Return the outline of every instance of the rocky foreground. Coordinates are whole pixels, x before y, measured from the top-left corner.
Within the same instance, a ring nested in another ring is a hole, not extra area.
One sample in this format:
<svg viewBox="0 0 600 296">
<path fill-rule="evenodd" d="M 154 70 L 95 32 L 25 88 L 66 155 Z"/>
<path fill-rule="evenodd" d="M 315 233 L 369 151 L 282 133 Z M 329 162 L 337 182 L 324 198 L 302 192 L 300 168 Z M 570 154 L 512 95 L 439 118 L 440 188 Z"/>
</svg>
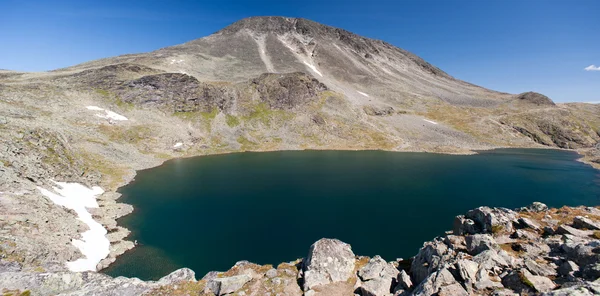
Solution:
<svg viewBox="0 0 600 296">
<path fill-rule="evenodd" d="M 600 295 L 600 209 L 593 207 L 565 207 L 553 210 L 540 203 L 535 203 L 530 206 L 513 211 L 505 208 L 480 207 L 456 218 L 452 231 L 442 237 L 426 242 L 414 258 L 387 262 L 378 256 L 371 258 L 355 255 L 348 244 L 335 239 L 321 239 L 312 245 L 306 258 L 273 266 L 239 262 L 227 272 L 210 272 L 197 282 L 194 272 L 184 267 L 155 282 L 149 282 L 122 277 L 114 278 L 94 272 L 73 273 L 69 272 L 48 273 L 22 270 L 20 264 L 4 259 L 0 260 L 0 285 L 5 295 L 239 295 L 480 295 Z"/>
</svg>

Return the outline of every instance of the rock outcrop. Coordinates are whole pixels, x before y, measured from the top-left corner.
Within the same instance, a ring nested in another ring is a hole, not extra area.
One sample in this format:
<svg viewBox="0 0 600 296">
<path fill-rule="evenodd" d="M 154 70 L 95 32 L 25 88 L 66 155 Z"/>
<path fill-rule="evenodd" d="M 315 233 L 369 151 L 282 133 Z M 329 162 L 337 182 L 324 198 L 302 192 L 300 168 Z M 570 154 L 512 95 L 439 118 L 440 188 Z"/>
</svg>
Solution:
<svg viewBox="0 0 600 296">
<path fill-rule="evenodd" d="M 521 101 L 524 102 L 537 105 L 540 105 L 555 106 L 555 104 L 551 99 L 544 95 L 539 93 L 533 92 L 527 92 L 516 95 L 516 98 Z"/>
<path fill-rule="evenodd" d="M 321 239 L 313 244 L 310 249 L 308 256 L 304 265 L 304 272 L 303 276 L 304 282 L 304 290 L 308 291 L 316 287 L 333 283 L 347 281 L 353 274 L 355 267 L 355 256 L 351 249 L 350 245 L 335 239 Z"/>
</svg>

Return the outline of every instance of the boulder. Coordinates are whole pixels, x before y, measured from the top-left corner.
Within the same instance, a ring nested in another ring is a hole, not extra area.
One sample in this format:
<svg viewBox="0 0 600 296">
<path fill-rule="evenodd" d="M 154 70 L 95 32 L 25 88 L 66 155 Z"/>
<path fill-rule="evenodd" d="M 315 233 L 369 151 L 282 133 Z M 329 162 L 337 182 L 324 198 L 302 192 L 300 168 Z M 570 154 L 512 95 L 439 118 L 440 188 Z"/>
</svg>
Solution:
<svg viewBox="0 0 600 296">
<path fill-rule="evenodd" d="M 412 261 L 411 268 L 412 277 L 415 283 L 420 283 L 432 273 L 437 270 L 441 263 L 450 258 L 452 253 L 444 243 L 436 239 L 436 240 L 425 243 L 423 249 L 422 247 Z"/>
<path fill-rule="evenodd" d="M 494 296 L 518 296 L 520 295 L 511 290 L 504 288 L 498 288 L 500 289 L 495 289 L 491 295 Z"/>
<path fill-rule="evenodd" d="M 567 225 L 561 225 L 554 231 L 558 234 L 568 234 L 579 237 L 588 238 L 592 233 L 593 232 L 589 231 L 577 229 Z"/>
<path fill-rule="evenodd" d="M 373 279 L 383 277 L 383 276 L 396 278 L 399 272 L 394 266 L 388 263 L 379 256 L 377 254 L 375 257 L 371 258 L 367 264 L 362 268 L 358 271 L 358 275 L 363 281 L 367 281 Z"/>
<path fill-rule="evenodd" d="M 525 261 L 525 265 L 528 271 L 529 270 L 533 275 L 546 276 L 555 276 L 557 273 L 555 269 L 547 265 L 542 265 L 530 259 L 526 259 Z"/>
<path fill-rule="evenodd" d="M 477 274 L 479 266 L 479 264 L 473 261 L 466 259 L 461 259 L 456 262 L 455 267 L 458 272 L 460 278 L 467 284 L 471 284 L 476 282 L 477 280 Z"/>
<path fill-rule="evenodd" d="M 390 294 L 394 284 L 400 272 L 390 263 L 388 263 L 379 256 L 372 257 L 367 264 L 357 272 L 361 282 L 359 288 L 361 295 L 377 296 Z"/>
<path fill-rule="evenodd" d="M 461 235 L 448 235 L 444 237 L 444 243 L 450 248 L 455 250 L 460 251 L 466 250 L 466 246 L 465 237 Z"/>
<path fill-rule="evenodd" d="M 532 212 L 541 212 L 546 211 L 548 210 L 548 206 L 546 204 L 539 202 L 534 202 L 526 208 Z"/>
<path fill-rule="evenodd" d="M 600 278 L 600 263 L 592 263 L 594 264 L 589 264 L 583 267 L 582 270 L 582 276 L 586 279 L 595 281 L 596 280 Z"/>
<path fill-rule="evenodd" d="M 595 252 L 596 249 L 600 247 L 600 240 L 592 240 L 594 241 L 576 242 L 570 242 L 562 244 L 560 248 L 565 254 L 566 258 L 576 263 L 580 266 L 584 266 L 590 264 L 600 262 L 600 255 Z"/>
<path fill-rule="evenodd" d="M 272 268 L 268 270 L 265 275 L 266 275 L 268 279 L 269 278 L 271 279 L 277 277 L 278 273 L 276 269 Z"/>
<path fill-rule="evenodd" d="M 472 260 L 480 265 L 480 268 L 483 268 L 487 270 L 490 270 L 495 267 L 508 267 L 508 262 L 494 250 L 486 250 L 475 256 Z"/>
<path fill-rule="evenodd" d="M 473 220 L 467 218 L 466 219 L 464 215 L 460 215 L 455 217 L 453 227 L 453 234 L 458 236 L 468 234 L 475 234 L 479 232 L 481 232 L 480 231 Z"/>
<path fill-rule="evenodd" d="M 528 218 L 522 217 L 518 219 L 518 223 L 521 228 L 529 228 L 537 231 L 538 230 L 542 227 L 536 222 Z"/>
<path fill-rule="evenodd" d="M 476 225 L 481 231 L 483 233 L 494 233 L 502 231 L 512 232 L 513 228 L 513 222 L 517 218 L 517 213 L 511 210 L 504 208 L 498 208 L 480 207 L 475 209 L 468 212 L 465 217 L 474 221 Z"/>
<path fill-rule="evenodd" d="M 207 292 L 211 292 L 217 295 L 223 295 L 230 294 L 240 289 L 248 282 L 253 278 L 247 275 L 238 275 L 236 276 L 220 278 L 215 278 L 207 282 L 205 290 Z"/>
<path fill-rule="evenodd" d="M 476 277 L 477 280 L 474 284 L 474 288 L 481 291 L 488 290 L 492 290 L 500 288 L 503 288 L 503 286 L 500 282 L 494 281 L 493 282 L 489 276 L 488 271 L 482 268 L 478 270 Z"/>
<path fill-rule="evenodd" d="M 600 283 L 592 282 L 587 282 L 578 284 L 548 292 L 541 294 L 547 296 L 587 296 L 600 295 Z"/>
<path fill-rule="evenodd" d="M 436 271 L 431 274 L 415 288 L 413 295 L 418 296 L 425 296 L 434 295 L 439 292 L 442 287 L 457 284 L 457 282 L 450 271 L 446 268 L 439 269 L 441 270 Z"/>
<path fill-rule="evenodd" d="M 158 282 L 160 284 L 171 284 L 183 281 L 191 281 L 195 282 L 196 281 L 195 276 L 195 272 L 192 270 L 188 268 L 182 268 L 172 272 L 172 273 L 166 276 L 161 278 Z"/>
<path fill-rule="evenodd" d="M 543 235 L 545 236 L 549 236 L 555 234 L 555 230 L 551 227 L 549 226 L 544 226 L 543 229 Z"/>
<path fill-rule="evenodd" d="M 501 282 L 503 286 L 516 292 L 520 294 L 531 294 L 535 291 L 532 286 L 523 282 L 521 274 L 517 271 L 513 270 L 503 277 L 502 276 Z"/>
<path fill-rule="evenodd" d="M 354 275 L 355 261 L 355 256 L 351 249 L 350 245 L 335 239 L 320 239 L 311 246 L 307 259 L 304 263 L 304 290 L 307 291 L 316 286 L 329 284 L 335 282 L 342 282 L 347 280 Z"/>
<path fill-rule="evenodd" d="M 542 276 L 536 276 L 532 274 L 526 269 L 523 269 L 521 275 L 521 280 L 527 285 L 531 287 L 538 292 L 547 292 L 553 290 L 557 285 L 553 281 L 546 277 Z"/>
<path fill-rule="evenodd" d="M 499 247 L 492 236 L 488 234 L 476 234 L 474 235 L 469 235 L 465 237 L 466 248 L 469 254 L 476 255 L 486 250 L 498 249 Z"/>
<path fill-rule="evenodd" d="M 398 282 L 397 286 L 404 290 L 410 290 L 413 286 L 413 284 L 409 275 L 403 270 L 401 270 L 397 279 L 399 281 Z"/>
<path fill-rule="evenodd" d="M 578 216 L 574 218 L 573 222 L 573 226 L 576 228 L 583 229 L 596 230 L 600 230 L 600 223 L 593 220 L 589 218 L 581 216 Z"/>
<path fill-rule="evenodd" d="M 439 292 L 436 294 L 439 296 L 469 296 L 469 294 L 459 283 L 456 283 L 440 287 Z"/>
<path fill-rule="evenodd" d="M 533 232 L 521 229 L 519 229 L 512 233 L 510 237 L 514 239 L 524 239 L 532 241 L 534 241 L 538 238 L 538 234 L 534 233 Z"/>
<path fill-rule="evenodd" d="M 579 266 L 575 263 L 572 261 L 567 260 L 560 264 L 559 268 L 558 269 L 558 274 L 562 276 L 565 276 L 572 275 L 576 272 L 579 271 Z"/>
</svg>

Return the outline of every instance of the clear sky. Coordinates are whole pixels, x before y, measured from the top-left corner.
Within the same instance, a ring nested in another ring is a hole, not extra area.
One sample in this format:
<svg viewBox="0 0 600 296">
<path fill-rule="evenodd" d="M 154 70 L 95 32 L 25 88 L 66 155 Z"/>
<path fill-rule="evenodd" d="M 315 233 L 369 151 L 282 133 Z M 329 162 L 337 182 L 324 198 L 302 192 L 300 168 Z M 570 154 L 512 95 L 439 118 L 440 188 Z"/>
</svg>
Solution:
<svg viewBox="0 0 600 296">
<path fill-rule="evenodd" d="M 514 93 L 533 90 L 547 95 L 557 102 L 574 101 L 600 101 L 600 4 L 600 0 L 436 0 L 360 0 L 328 1 L 303 0 L 249 1 L 231 0 L 197 1 L 113 0 L 93 1 L 71 0 L 0 0 L 0 69 L 28 71 L 44 71 L 68 66 L 95 59 L 130 53 L 145 52 L 206 36 L 243 17 L 273 15 L 306 18 L 329 25 L 340 27 L 364 36 L 383 40 L 414 53 L 457 78 L 496 90 Z"/>
</svg>

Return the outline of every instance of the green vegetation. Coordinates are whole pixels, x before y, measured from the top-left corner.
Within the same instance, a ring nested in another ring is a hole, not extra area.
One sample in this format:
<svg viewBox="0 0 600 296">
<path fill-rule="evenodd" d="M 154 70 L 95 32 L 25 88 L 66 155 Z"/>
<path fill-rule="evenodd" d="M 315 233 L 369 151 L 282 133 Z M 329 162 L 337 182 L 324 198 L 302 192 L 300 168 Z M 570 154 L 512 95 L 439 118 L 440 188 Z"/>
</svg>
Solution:
<svg viewBox="0 0 600 296">
<path fill-rule="evenodd" d="M 522 283 L 531 288 L 535 290 L 535 287 L 533 283 L 526 278 L 522 272 L 520 274 L 519 272 L 519 277 Z"/>
<path fill-rule="evenodd" d="M 200 114 L 205 120 L 209 120 L 209 121 L 214 119 L 219 112 L 218 108 L 214 108 L 210 111 L 212 112 L 200 112 Z"/>
<path fill-rule="evenodd" d="M 276 119 L 285 120 L 290 120 L 295 116 L 291 113 L 286 111 L 280 110 L 273 110 L 265 103 L 259 103 L 259 104 L 252 106 L 252 110 L 249 115 L 241 117 L 245 121 L 257 121 L 262 123 L 265 125 L 271 125 L 272 120 Z"/>
<path fill-rule="evenodd" d="M 241 123 L 239 119 L 235 116 L 227 114 L 226 117 L 226 122 L 228 126 L 232 128 L 237 126 Z"/>
<path fill-rule="evenodd" d="M 135 108 L 133 103 L 123 101 L 118 95 L 107 90 L 97 88 L 93 90 L 98 94 L 102 96 L 106 99 L 108 99 L 119 108 L 123 110 L 129 111 Z"/>
<path fill-rule="evenodd" d="M 102 125 L 98 127 L 99 131 L 109 137 L 110 141 L 121 143 L 129 143 L 134 144 L 138 143 L 143 140 L 148 140 L 153 135 L 152 130 L 149 126 L 139 125 L 128 127 L 116 126 Z"/>
<path fill-rule="evenodd" d="M 80 154 L 86 166 L 85 171 L 96 171 L 102 174 L 102 178 L 104 182 L 106 182 L 108 190 L 112 189 L 115 190 L 121 185 L 124 179 L 127 174 L 127 169 L 119 166 L 108 161 L 102 156 L 98 154 L 93 154 L 85 151 L 81 151 Z"/>
<path fill-rule="evenodd" d="M 108 97 L 112 94 L 108 91 L 103 89 L 94 89 L 95 92 L 105 97 Z"/>
<path fill-rule="evenodd" d="M 241 150 L 245 151 L 246 150 L 251 150 L 256 147 L 257 144 L 253 142 L 242 136 L 241 136 L 237 138 L 237 142 L 241 144 Z"/>
</svg>

